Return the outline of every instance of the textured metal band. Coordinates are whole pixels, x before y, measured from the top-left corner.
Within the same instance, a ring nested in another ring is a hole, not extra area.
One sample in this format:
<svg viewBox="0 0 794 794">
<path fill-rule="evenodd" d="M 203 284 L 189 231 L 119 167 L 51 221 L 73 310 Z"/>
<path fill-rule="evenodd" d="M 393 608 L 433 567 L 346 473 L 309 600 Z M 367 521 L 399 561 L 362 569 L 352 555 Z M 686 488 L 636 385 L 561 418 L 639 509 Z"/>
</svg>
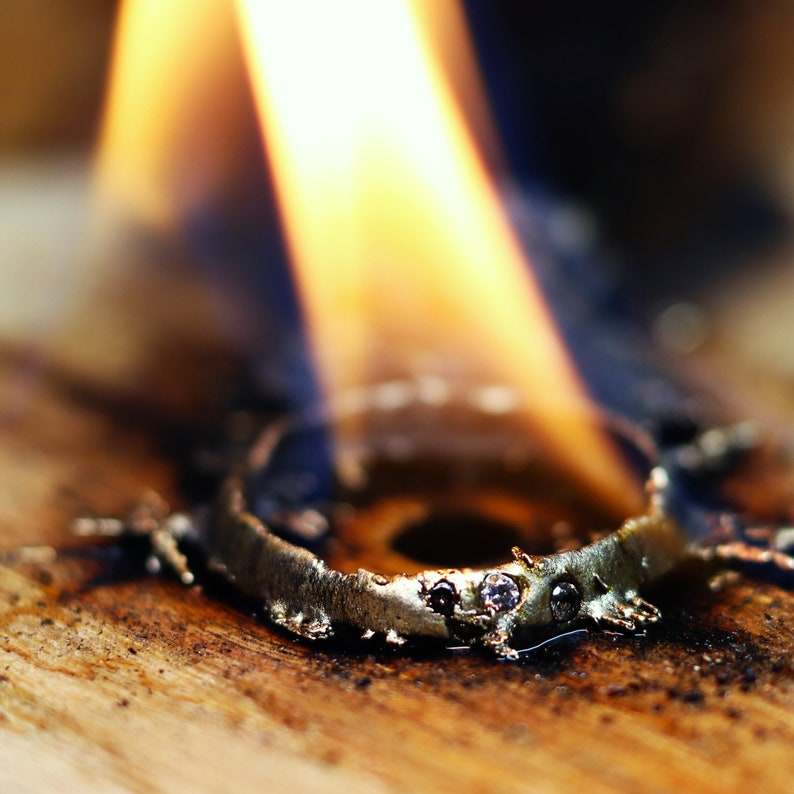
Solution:
<svg viewBox="0 0 794 794">
<path fill-rule="evenodd" d="M 519 650 L 584 625 L 632 631 L 660 618 L 659 611 L 640 597 L 641 588 L 670 570 L 685 554 L 685 539 L 666 509 L 666 496 L 669 480 L 664 469 L 656 467 L 649 478 L 650 504 L 648 514 L 626 520 L 616 531 L 582 548 L 545 555 L 530 555 L 515 546 L 511 560 L 496 566 L 426 570 L 416 574 L 388 576 L 363 570 L 348 574 L 335 570 L 310 551 L 280 537 L 250 511 L 244 476 L 228 478 L 202 541 L 212 565 L 242 592 L 261 601 L 273 622 L 307 639 L 329 638 L 341 627 L 357 629 L 365 639 L 380 636 L 397 645 L 410 638 L 434 638 L 458 645 L 480 645 L 505 658 L 515 658 Z M 262 433 L 249 458 L 249 467 L 264 467 L 273 449 L 295 425 L 274 423 Z M 653 443 L 642 435 L 638 444 L 653 455 Z"/>
<path fill-rule="evenodd" d="M 381 634 L 390 642 L 401 643 L 410 638 L 435 638 L 458 643 L 483 645 L 502 657 L 515 658 L 518 649 L 585 624 L 631 632 L 660 617 L 659 611 L 640 597 L 641 588 L 670 570 L 684 554 L 684 540 L 676 525 L 654 507 L 648 515 L 627 520 L 617 531 L 581 549 L 536 557 L 513 548 L 513 560 L 497 566 L 478 569 L 436 569 L 413 575 L 386 576 L 362 570 L 350 575 L 333 569 L 311 552 L 279 538 L 247 510 L 241 480 L 232 477 L 226 484 L 210 528 L 209 547 L 211 563 L 243 592 L 262 601 L 273 622 L 307 639 L 327 639 L 341 626 L 359 629 L 365 639 Z"/>
</svg>

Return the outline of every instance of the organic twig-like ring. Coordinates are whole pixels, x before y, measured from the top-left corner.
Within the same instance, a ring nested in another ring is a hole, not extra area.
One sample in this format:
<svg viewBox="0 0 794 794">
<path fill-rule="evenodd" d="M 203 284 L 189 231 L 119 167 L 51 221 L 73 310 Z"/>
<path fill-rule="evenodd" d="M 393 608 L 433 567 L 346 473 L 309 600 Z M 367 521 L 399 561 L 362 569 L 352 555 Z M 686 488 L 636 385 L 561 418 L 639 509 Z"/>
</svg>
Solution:
<svg viewBox="0 0 794 794">
<path fill-rule="evenodd" d="M 182 513 L 169 514 L 165 503 L 153 495 L 142 501 L 128 519 L 77 519 L 74 528 L 81 535 L 146 535 L 151 541 L 150 571 L 157 571 L 163 563 L 174 569 L 186 585 L 194 582 L 180 544 L 198 543 L 211 565 L 244 593 L 260 601 L 275 623 L 307 639 L 326 639 L 342 628 L 357 630 L 365 640 L 379 636 L 396 645 L 415 638 L 434 638 L 460 645 L 485 647 L 501 658 L 517 658 L 520 650 L 587 625 L 632 632 L 660 618 L 660 612 L 640 596 L 643 589 L 691 554 L 707 560 L 771 563 L 790 572 L 794 559 L 789 553 L 791 529 L 769 529 L 766 548 L 746 541 L 738 521 L 734 536 L 725 537 L 727 522 L 717 521 L 721 531 L 711 536 L 701 507 L 678 485 L 726 467 L 737 452 L 744 453 L 758 445 L 756 429 L 748 423 L 706 430 L 684 445 L 659 452 L 651 439 L 632 427 L 616 433 L 634 457 L 646 461 L 648 504 L 645 514 L 624 520 L 619 528 L 582 546 L 533 555 L 514 545 L 511 559 L 501 564 L 427 569 L 395 574 L 337 570 L 307 547 L 326 538 L 334 509 L 348 507 L 335 501 L 331 485 L 343 483 L 348 494 L 365 493 L 375 462 L 423 477 L 459 466 L 465 483 L 478 455 L 506 461 L 505 470 L 521 470 L 528 452 L 511 419 L 510 390 L 487 387 L 453 395 L 442 382 L 399 381 L 348 394 L 332 412 L 335 428 L 365 424 L 364 442 L 343 444 L 331 456 L 328 414 L 320 412 L 268 422 L 223 486 L 209 520 Z M 482 425 L 472 437 L 472 420 Z"/>
</svg>

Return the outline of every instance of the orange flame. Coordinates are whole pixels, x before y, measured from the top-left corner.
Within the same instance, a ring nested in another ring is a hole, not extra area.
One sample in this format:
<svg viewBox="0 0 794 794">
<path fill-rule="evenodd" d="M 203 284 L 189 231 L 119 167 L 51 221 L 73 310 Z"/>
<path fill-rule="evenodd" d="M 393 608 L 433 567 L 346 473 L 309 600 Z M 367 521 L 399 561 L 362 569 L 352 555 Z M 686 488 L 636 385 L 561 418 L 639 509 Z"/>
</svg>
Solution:
<svg viewBox="0 0 794 794">
<path fill-rule="evenodd" d="M 234 171 L 235 137 L 246 101 L 241 101 L 245 79 L 233 4 L 219 0 L 193 0 L 188 10 L 182 3 L 165 0 L 125 0 L 119 8 L 108 89 L 101 130 L 95 177 L 97 198 L 149 224 L 172 228 L 191 201 L 204 198 Z"/>
<path fill-rule="evenodd" d="M 292 260 L 297 271 L 322 383 L 331 396 L 379 379 L 429 373 L 510 384 L 537 430 L 567 467 L 614 506 L 635 511 L 640 501 L 637 486 L 621 466 L 603 435 L 597 430 L 595 412 L 580 385 L 503 209 L 466 119 L 482 115 L 483 107 L 475 94 L 461 104 L 450 82 L 450 74 L 472 78 L 477 74 L 458 7 L 452 0 L 338 0 L 332 3 L 238 1 L 243 42 Z M 434 47 L 431 32 L 458 35 L 443 47 Z M 480 138 L 487 136 L 488 124 L 481 125 Z"/>
<path fill-rule="evenodd" d="M 192 201 L 201 200 L 240 170 L 241 147 L 234 145 L 250 111 L 240 91 L 250 79 L 278 193 L 287 240 L 298 278 L 322 383 L 330 396 L 373 381 L 426 374 L 467 382 L 507 384 L 553 455 L 609 504 L 627 512 L 637 510 L 642 497 L 597 426 L 597 414 L 581 387 L 505 214 L 487 167 L 499 162 L 498 149 L 461 9 L 455 0 L 291 0 L 284 2 L 197 0 L 189 5 L 161 0 L 127 0 L 121 5 L 97 170 L 99 195 L 150 223 L 173 226 Z"/>
</svg>

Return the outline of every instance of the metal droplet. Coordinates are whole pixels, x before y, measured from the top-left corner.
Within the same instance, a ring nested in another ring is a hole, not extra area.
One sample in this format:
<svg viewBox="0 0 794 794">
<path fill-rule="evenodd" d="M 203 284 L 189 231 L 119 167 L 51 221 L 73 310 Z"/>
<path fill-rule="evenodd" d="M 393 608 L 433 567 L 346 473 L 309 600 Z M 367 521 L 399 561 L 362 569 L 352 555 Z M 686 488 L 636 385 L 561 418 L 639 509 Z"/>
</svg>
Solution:
<svg viewBox="0 0 794 794">
<path fill-rule="evenodd" d="M 455 607 L 459 601 L 459 595 L 454 585 L 446 580 L 441 580 L 432 587 L 427 594 L 427 602 L 431 609 L 439 614 L 448 617 L 452 615 Z"/>
<path fill-rule="evenodd" d="M 553 588 L 550 595 L 550 605 L 552 617 L 556 623 L 564 623 L 570 621 L 578 614 L 581 604 L 582 599 L 579 590 L 575 584 L 569 581 L 560 581 Z"/>
<path fill-rule="evenodd" d="M 520 599 L 520 590 L 516 582 L 510 577 L 502 573 L 491 573 L 484 578 L 481 588 L 481 594 L 485 607 L 494 612 L 499 612 L 509 610 L 515 607 Z"/>
</svg>

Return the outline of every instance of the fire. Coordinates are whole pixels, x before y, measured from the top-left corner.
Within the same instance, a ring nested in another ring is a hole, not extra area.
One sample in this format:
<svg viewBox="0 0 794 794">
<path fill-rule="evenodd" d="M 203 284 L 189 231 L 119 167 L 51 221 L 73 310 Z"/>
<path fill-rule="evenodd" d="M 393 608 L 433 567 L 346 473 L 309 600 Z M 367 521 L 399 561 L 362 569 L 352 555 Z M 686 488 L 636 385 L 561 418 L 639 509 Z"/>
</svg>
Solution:
<svg viewBox="0 0 794 794">
<path fill-rule="evenodd" d="M 598 429 L 594 409 L 580 385 L 488 173 L 467 119 L 483 117 L 483 104 L 476 93 L 463 100 L 450 79 L 477 75 L 460 12 L 453 0 L 342 0 L 333 3 L 239 1 L 238 6 L 245 52 L 291 256 L 297 273 L 321 379 L 327 393 L 333 396 L 364 383 L 431 372 L 462 380 L 505 383 L 513 387 L 526 414 L 555 456 L 610 504 L 632 511 L 638 508 L 639 491 Z M 432 34 L 458 35 L 437 47 Z"/>
<path fill-rule="evenodd" d="M 446 377 L 453 383 L 508 384 L 534 431 L 555 458 L 610 505 L 626 513 L 641 508 L 641 493 L 599 428 L 596 412 L 581 386 L 531 272 L 527 258 L 506 217 L 489 168 L 500 158 L 461 9 L 455 0 L 237 0 L 195 0 L 190 6 L 165 0 L 126 0 L 121 7 L 97 167 L 100 195 L 150 223 L 173 228 L 179 216 L 241 170 L 236 139 L 250 109 L 243 95 L 250 83 L 279 201 L 284 231 L 302 298 L 320 379 L 328 397 L 368 383 L 427 375 Z"/>
<path fill-rule="evenodd" d="M 148 224 L 173 229 L 191 202 L 203 199 L 231 173 L 237 151 L 234 138 L 239 123 L 244 93 L 233 89 L 245 80 L 233 5 L 222 0 L 194 0 L 188 9 L 182 3 L 163 0 L 128 0 L 120 5 L 95 172 L 97 207 L 120 211 Z"/>
</svg>

